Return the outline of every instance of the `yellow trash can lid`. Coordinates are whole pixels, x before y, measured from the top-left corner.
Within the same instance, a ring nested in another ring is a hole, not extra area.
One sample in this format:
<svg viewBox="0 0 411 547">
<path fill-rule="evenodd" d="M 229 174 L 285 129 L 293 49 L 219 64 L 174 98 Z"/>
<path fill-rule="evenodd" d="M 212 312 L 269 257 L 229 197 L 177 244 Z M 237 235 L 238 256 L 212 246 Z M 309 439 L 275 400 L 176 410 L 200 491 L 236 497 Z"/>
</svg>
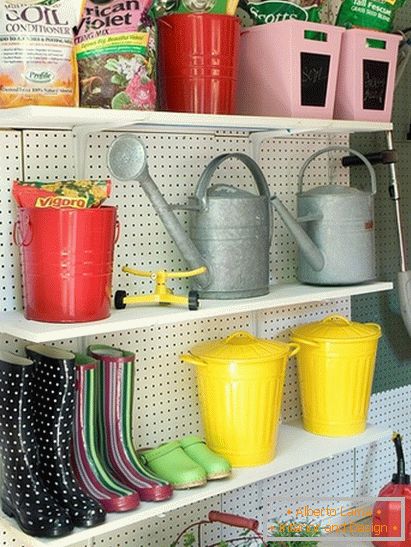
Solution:
<svg viewBox="0 0 411 547">
<path fill-rule="evenodd" d="M 239 331 L 221 340 L 207 342 L 197 345 L 189 351 L 190 353 L 207 361 L 211 360 L 223 362 L 232 361 L 253 362 L 282 357 L 287 354 L 296 352 L 296 344 L 290 344 L 272 340 L 260 339 L 245 331 Z"/>
<path fill-rule="evenodd" d="M 375 323 L 362 323 L 351 321 L 342 315 L 334 314 L 321 321 L 302 325 L 293 330 L 292 335 L 292 340 L 300 340 L 305 339 L 309 340 L 342 342 L 347 341 L 357 341 L 374 338 L 379 338 L 381 335 L 381 326 Z"/>
</svg>

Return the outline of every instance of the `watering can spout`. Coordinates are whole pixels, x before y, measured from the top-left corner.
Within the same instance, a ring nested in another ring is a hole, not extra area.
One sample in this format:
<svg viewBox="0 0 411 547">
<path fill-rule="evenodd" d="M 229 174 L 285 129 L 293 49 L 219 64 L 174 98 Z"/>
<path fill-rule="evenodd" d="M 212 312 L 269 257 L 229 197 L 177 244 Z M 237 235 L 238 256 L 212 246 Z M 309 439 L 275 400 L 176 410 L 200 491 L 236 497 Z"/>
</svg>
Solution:
<svg viewBox="0 0 411 547">
<path fill-rule="evenodd" d="M 210 283 L 210 273 L 206 262 L 179 222 L 171 207 L 165 199 L 149 174 L 145 149 L 141 141 L 133 135 L 122 135 L 113 142 L 108 152 L 108 165 L 110 173 L 117 179 L 121 181 L 138 181 L 143 190 L 161 219 L 166 229 L 175 242 L 190 269 L 194 270 L 203 267 L 207 268 L 206 272 L 196 277 L 196 284 L 202 288 L 206 288 Z"/>
<path fill-rule="evenodd" d="M 271 198 L 271 200 L 273 206 L 287 227 L 290 232 L 296 240 L 301 252 L 307 261 L 315 271 L 319 272 L 324 268 L 325 262 L 323 254 L 311 239 L 285 206 L 279 199 L 279 198 L 275 196 Z"/>
<path fill-rule="evenodd" d="M 205 260 L 200 254 L 198 250 L 181 225 L 171 207 L 166 201 L 161 193 L 153 182 L 147 170 L 145 176 L 139 179 L 140 185 L 143 190 L 152 204 L 155 210 L 161 219 L 168 233 L 170 234 L 190 269 L 194 270 L 205 266 L 208 270 L 203 274 L 199 275 L 196 279 L 196 284 L 205 289 L 210 284 L 210 272 Z"/>
</svg>

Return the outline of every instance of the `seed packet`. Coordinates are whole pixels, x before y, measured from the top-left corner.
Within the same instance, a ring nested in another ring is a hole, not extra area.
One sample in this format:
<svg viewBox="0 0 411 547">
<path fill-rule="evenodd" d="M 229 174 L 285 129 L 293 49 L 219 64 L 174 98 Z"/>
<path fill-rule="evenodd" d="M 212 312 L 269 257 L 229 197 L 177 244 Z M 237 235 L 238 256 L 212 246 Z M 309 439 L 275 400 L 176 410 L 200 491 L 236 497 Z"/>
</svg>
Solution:
<svg viewBox="0 0 411 547">
<path fill-rule="evenodd" d="M 76 0 L 0 0 L 0 108 L 30 105 L 65 106 L 78 106 L 77 72 L 73 48 L 74 37 L 72 27 L 77 24 L 82 4 Z"/>
<path fill-rule="evenodd" d="M 155 66 L 155 40 L 154 21 L 150 12 L 152 0 L 136 0 L 132 1 L 112 0 L 87 0 L 80 23 L 75 28 L 75 46 L 78 65 L 80 86 L 80 106 L 132 110 L 153 110 L 156 105 Z"/>
<path fill-rule="evenodd" d="M 405 4 L 405 0 L 343 0 L 337 16 L 336 25 L 348 28 L 367 28 L 385 32 L 392 32 L 393 28 L 393 22 L 396 11 Z"/>
<path fill-rule="evenodd" d="M 29 182 L 14 180 L 12 192 L 14 199 L 19 207 L 60 208 L 70 208 L 83 209 L 101 206 L 104 201 L 111 196 L 111 180 L 97 180 L 62 181 L 44 182 L 41 181 Z"/>
<path fill-rule="evenodd" d="M 255 25 L 274 23 L 290 19 L 315 22 L 321 22 L 321 11 L 323 0 L 296 0 L 292 1 L 282 0 L 267 0 L 260 2 L 250 2 L 246 0 L 240 1 L 240 7 L 250 14 Z"/>
</svg>

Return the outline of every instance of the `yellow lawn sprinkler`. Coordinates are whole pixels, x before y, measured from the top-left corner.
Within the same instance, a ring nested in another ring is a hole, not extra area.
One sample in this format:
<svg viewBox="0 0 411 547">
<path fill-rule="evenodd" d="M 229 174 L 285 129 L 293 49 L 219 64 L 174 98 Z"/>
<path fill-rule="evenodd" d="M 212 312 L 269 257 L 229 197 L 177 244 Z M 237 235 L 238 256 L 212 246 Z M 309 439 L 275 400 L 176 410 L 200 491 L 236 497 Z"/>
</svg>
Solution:
<svg viewBox="0 0 411 547">
<path fill-rule="evenodd" d="M 201 267 L 190 271 L 174 272 L 169 272 L 162 270 L 156 272 L 142 271 L 124 266 L 121 271 L 140 277 L 151 278 L 155 283 L 155 289 L 151 294 L 131 296 L 127 295 L 126 291 L 120 290 L 116 291 L 114 301 L 116 309 L 125 309 L 127 304 L 138 304 L 157 303 L 161 305 L 166 305 L 175 304 L 188 306 L 189 310 L 197 310 L 199 307 L 199 295 L 197 291 L 193 290 L 189 291 L 188 296 L 175 295 L 172 290 L 166 286 L 167 280 L 172 278 L 177 279 L 188 278 L 203 274 L 206 270 L 206 267 Z"/>
</svg>

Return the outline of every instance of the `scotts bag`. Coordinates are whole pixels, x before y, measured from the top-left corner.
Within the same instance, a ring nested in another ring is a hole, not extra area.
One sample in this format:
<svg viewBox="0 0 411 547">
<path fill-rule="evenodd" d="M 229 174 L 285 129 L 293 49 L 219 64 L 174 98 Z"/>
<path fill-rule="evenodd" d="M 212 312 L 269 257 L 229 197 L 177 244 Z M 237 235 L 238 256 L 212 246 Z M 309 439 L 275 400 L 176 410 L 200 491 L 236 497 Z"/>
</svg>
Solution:
<svg viewBox="0 0 411 547">
<path fill-rule="evenodd" d="M 121 1 L 117 0 L 87 0 L 80 23 L 74 30 L 80 85 L 80 102 L 82 106 L 121 109 L 151 110 L 155 108 L 156 100 L 155 73 L 155 45 L 154 24 L 149 12 L 152 0 Z"/>
<path fill-rule="evenodd" d="M 396 11 L 405 4 L 406 0 L 343 0 L 337 18 L 336 25 L 351 28 L 355 27 L 372 29 L 384 32 L 391 32 L 393 29 L 393 22 Z"/>
<path fill-rule="evenodd" d="M 76 65 L 73 50 L 73 34 L 72 27 L 77 24 L 82 3 L 71 0 L 0 0 L 0 108 L 29 105 L 76 106 L 78 102 Z"/>
<path fill-rule="evenodd" d="M 250 2 L 246 0 L 241 0 L 239 6 L 243 9 L 250 15 L 254 23 L 258 25 L 261 24 L 274 23 L 286 20 L 292 19 L 315 22 L 320 22 L 321 18 L 321 9 L 324 0 L 296 0 L 292 1 L 284 0 L 267 0 L 260 2 Z"/>
</svg>

